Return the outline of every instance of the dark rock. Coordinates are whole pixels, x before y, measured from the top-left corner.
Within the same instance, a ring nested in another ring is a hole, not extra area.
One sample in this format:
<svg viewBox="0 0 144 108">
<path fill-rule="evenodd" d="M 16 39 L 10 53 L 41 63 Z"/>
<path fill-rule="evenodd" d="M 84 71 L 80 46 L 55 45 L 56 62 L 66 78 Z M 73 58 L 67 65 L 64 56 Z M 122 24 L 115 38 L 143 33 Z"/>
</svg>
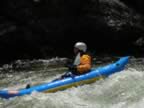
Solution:
<svg viewBox="0 0 144 108">
<path fill-rule="evenodd" d="M 144 13 L 144 6 L 143 8 L 144 4 L 144 1 L 142 0 L 119 0 L 125 2 L 127 5 L 135 10 L 139 13 Z"/>
<path fill-rule="evenodd" d="M 0 22 L 0 48 L 1 52 L 0 59 L 0 63 L 6 63 L 18 59 L 30 59 L 45 58 L 57 56 L 69 56 L 73 55 L 73 44 L 77 41 L 85 41 L 88 45 L 89 49 L 95 54 L 107 53 L 124 54 L 132 54 L 139 53 L 137 47 L 134 43 L 141 37 L 143 36 L 144 30 L 143 24 L 144 20 L 143 16 L 136 13 L 133 9 L 129 8 L 123 3 L 118 0 L 17 0 L 1 0 L 0 3 L 1 8 L 0 13 L 1 13 Z"/>
</svg>

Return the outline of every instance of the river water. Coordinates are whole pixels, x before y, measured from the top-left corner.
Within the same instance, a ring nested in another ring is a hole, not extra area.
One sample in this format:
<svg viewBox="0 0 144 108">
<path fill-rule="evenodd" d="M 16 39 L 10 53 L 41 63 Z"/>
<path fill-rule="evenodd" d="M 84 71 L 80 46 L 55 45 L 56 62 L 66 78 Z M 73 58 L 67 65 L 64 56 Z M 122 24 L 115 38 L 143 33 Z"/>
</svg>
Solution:
<svg viewBox="0 0 144 108">
<path fill-rule="evenodd" d="M 143 66 L 144 62 L 144 58 L 139 58 L 131 57 L 130 61 L 125 70 L 122 71 L 118 73 L 111 75 L 110 77 L 103 80 L 100 80 L 94 83 L 87 85 L 80 86 L 76 88 L 74 87 L 63 91 L 59 91 L 55 93 L 49 93 L 49 94 L 33 92 L 31 95 L 27 95 L 19 97 L 12 98 L 8 100 L 4 99 L 0 99 L 0 108 L 143 108 L 144 104 L 144 68 Z M 58 58 L 53 58 L 55 59 L 43 60 L 37 60 L 25 62 L 23 62 L 20 60 L 16 62 L 15 67 L 15 69 L 13 65 L 5 65 L 1 68 L 0 75 L 1 79 L 0 84 L 0 89 L 12 89 L 21 88 L 25 87 L 27 83 L 31 83 L 33 85 L 48 82 L 64 73 L 67 70 L 61 65 L 57 65 L 64 59 Z M 106 57 L 104 58 L 96 58 L 96 62 L 94 63 L 94 67 L 98 67 L 104 65 L 114 62 L 115 58 L 120 58 L 118 57 Z"/>
</svg>

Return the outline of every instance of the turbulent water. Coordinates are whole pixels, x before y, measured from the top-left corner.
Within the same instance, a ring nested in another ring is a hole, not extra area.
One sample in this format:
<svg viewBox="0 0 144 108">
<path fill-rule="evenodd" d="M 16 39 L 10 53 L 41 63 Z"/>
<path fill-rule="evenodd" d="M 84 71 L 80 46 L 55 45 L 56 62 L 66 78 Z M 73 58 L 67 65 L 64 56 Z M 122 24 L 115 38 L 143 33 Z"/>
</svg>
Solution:
<svg viewBox="0 0 144 108">
<path fill-rule="evenodd" d="M 76 88 L 75 87 L 68 89 L 64 91 L 59 91 L 55 93 L 49 93 L 49 94 L 33 92 L 31 95 L 27 95 L 19 97 L 16 97 L 8 100 L 2 99 L 0 99 L 0 108 L 143 108 L 144 104 L 144 70 L 143 66 L 144 62 L 144 58 L 138 58 L 132 57 L 130 60 L 129 64 L 127 65 L 126 69 L 118 73 L 111 75 L 110 77 L 103 80 L 98 81 L 92 84 L 80 86 Z M 22 64 L 27 66 L 24 67 L 26 68 L 19 68 L 13 69 L 13 66 L 9 65 L 3 66 L 1 69 L 0 77 L 1 77 L 0 85 L 0 89 L 12 89 L 25 87 L 25 86 L 29 81 L 33 85 L 50 81 L 55 78 L 56 78 L 66 71 L 67 70 L 63 67 L 58 65 L 54 62 L 49 62 L 52 61 L 56 61 L 54 60 L 49 59 L 51 60 L 41 60 L 42 62 L 39 63 L 40 60 L 35 60 L 39 65 L 33 66 L 27 64 L 31 64 L 28 62 Z M 111 58 L 105 58 L 102 60 L 96 58 L 96 61 L 94 66 L 100 66 L 111 62 L 114 60 Z M 56 64 L 54 65 L 49 65 L 51 64 Z"/>
</svg>

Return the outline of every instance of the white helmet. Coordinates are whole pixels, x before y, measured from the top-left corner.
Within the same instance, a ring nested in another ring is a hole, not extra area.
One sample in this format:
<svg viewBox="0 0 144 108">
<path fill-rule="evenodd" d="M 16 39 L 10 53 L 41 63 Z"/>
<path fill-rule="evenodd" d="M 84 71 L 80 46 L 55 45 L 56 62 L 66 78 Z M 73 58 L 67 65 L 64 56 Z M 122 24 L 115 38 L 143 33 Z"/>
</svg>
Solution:
<svg viewBox="0 0 144 108">
<path fill-rule="evenodd" d="M 87 45 L 83 42 L 78 42 L 73 46 L 76 48 L 84 52 L 86 52 L 87 48 Z"/>
</svg>

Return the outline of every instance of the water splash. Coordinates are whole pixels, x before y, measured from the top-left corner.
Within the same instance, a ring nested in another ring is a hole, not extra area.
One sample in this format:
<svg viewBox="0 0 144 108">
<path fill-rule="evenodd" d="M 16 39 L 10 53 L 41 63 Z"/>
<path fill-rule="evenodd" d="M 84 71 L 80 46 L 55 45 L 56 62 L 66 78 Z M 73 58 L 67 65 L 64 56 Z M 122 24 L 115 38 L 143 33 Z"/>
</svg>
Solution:
<svg viewBox="0 0 144 108">
<path fill-rule="evenodd" d="M 64 91 L 59 91 L 55 93 L 43 94 L 45 93 L 39 93 L 35 92 L 30 95 L 26 95 L 21 97 L 16 97 L 9 100 L 0 99 L 0 108 L 52 108 L 143 108 L 144 102 L 144 73 L 142 64 L 142 60 L 137 59 L 135 58 L 134 60 L 133 58 L 127 68 L 123 71 L 112 75 L 108 78 L 103 80 L 98 81 L 92 84 L 77 87 L 77 88 L 73 87 Z M 60 68 L 57 68 L 57 71 L 56 69 L 46 73 L 46 71 L 37 72 L 37 74 L 34 72 L 30 72 L 35 83 L 46 81 L 47 82 L 61 75 L 62 74 L 58 72 Z M 20 74 L 21 80 L 25 80 L 23 79 Z M 135 68 L 139 66 L 139 69 Z M 12 79 L 15 80 L 20 78 L 15 78 L 17 79 Z M 51 73 L 55 73 L 56 74 L 51 74 Z"/>
</svg>

